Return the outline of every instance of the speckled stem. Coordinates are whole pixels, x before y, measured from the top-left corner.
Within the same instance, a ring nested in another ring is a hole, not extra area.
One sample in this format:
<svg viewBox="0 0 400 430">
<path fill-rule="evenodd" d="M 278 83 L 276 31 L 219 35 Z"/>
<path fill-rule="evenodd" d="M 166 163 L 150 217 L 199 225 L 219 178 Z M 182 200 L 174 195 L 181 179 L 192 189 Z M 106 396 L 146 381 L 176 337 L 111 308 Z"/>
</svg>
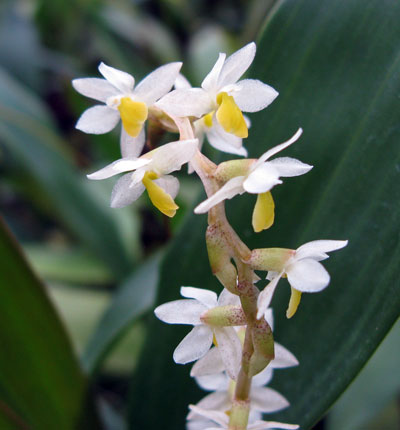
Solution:
<svg viewBox="0 0 400 430">
<path fill-rule="evenodd" d="M 248 375 L 251 358 L 254 352 L 252 337 L 252 328 L 256 322 L 258 290 L 254 285 L 254 272 L 244 261 L 249 260 L 251 253 L 249 249 L 241 240 L 229 223 L 226 217 L 224 201 L 210 209 L 208 216 L 208 224 L 219 228 L 228 242 L 232 250 L 238 276 L 237 294 L 240 298 L 243 310 L 246 316 L 247 324 L 243 348 L 241 368 L 237 379 L 232 408 L 230 412 L 229 430 L 246 430 L 250 408 L 250 390 L 252 377 Z M 208 198 L 220 189 L 221 185 L 214 176 L 217 166 L 213 163 L 198 150 L 190 163 L 202 182 Z M 173 118 L 179 130 L 181 140 L 191 139 L 195 138 L 191 122 L 186 118 Z"/>
</svg>

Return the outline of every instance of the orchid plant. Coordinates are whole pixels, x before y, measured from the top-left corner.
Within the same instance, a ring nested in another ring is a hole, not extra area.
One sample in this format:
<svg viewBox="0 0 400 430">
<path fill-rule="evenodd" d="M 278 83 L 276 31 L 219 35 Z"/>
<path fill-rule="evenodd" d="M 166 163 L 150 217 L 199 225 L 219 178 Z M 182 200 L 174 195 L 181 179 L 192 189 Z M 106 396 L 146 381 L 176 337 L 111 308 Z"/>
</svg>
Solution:
<svg viewBox="0 0 400 430">
<path fill-rule="evenodd" d="M 297 141 L 303 132 L 300 127 L 288 141 L 267 150 L 259 159 L 244 158 L 226 161 L 217 165 L 201 152 L 204 139 L 219 150 L 241 156 L 248 156 L 243 142 L 252 123 L 243 113 L 264 110 L 279 94 L 269 85 L 253 79 L 240 80 L 254 59 L 257 45 L 250 43 L 228 57 L 223 52 L 199 88 L 194 88 L 180 73 L 181 63 L 170 63 L 155 70 L 137 85 L 131 75 L 101 63 L 98 69 L 105 79 L 91 78 L 73 80 L 74 88 L 82 94 L 104 103 L 90 108 L 83 113 L 76 127 L 84 132 L 97 134 L 109 132 L 121 120 L 121 158 L 94 173 L 87 175 L 89 179 L 101 180 L 123 173 L 112 191 L 111 206 L 117 208 L 131 204 L 146 190 L 153 205 L 166 216 L 173 217 L 179 208 L 174 199 L 179 191 L 179 180 L 170 174 L 186 164 L 201 179 L 207 198 L 193 210 L 198 214 L 208 213 L 208 227 L 205 235 L 211 270 L 223 287 L 219 297 L 214 291 L 184 286 L 180 291 L 184 299 L 163 304 L 155 309 L 155 315 L 165 323 L 192 325 L 192 329 L 176 348 L 173 357 L 176 363 L 184 364 L 195 361 L 191 374 L 201 387 L 212 392 L 196 405 L 191 405 L 186 424 L 189 430 L 220 428 L 234 430 L 257 429 L 297 429 L 297 425 L 262 420 L 262 414 L 274 412 L 289 406 L 289 402 L 280 394 L 264 386 L 271 380 L 274 369 L 296 366 L 298 362 L 292 353 L 273 340 L 271 302 L 280 278 L 287 278 L 291 288 L 291 296 L 287 312 L 288 319 L 294 315 L 300 302 L 302 292 L 319 292 L 328 286 L 330 277 L 320 262 L 328 257 L 327 253 L 347 246 L 346 240 L 318 240 L 304 244 L 296 249 L 277 248 L 249 249 L 229 223 L 225 213 L 224 201 L 246 192 L 257 195 L 252 218 L 254 232 L 260 232 L 273 226 L 275 204 L 270 191 L 285 178 L 307 174 L 313 167 L 291 157 L 273 157 Z M 179 140 L 157 147 L 143 154 L 146 122 L 152 126 L 178 133 Z M 261 289 L 260 278 L 255 271 L 267 272 L 268 284 Z"/>
</svg>

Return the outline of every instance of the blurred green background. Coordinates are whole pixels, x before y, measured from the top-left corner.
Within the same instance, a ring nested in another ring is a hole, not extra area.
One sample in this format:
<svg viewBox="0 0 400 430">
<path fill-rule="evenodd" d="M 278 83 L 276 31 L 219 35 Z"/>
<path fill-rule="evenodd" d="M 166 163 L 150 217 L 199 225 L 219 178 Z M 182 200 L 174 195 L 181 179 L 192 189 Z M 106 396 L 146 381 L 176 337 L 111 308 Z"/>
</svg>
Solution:
<svg viewBox="0 0 400 430">
<path fill-rule="evenodd" d="M 119 157 L 118 133 L 97 136 L 86 135 L 73 128 L 79 115 L 93 103 L 72 90 L 71 80 L 78 77 L 98 76 L 97 67 L 100 61 L 133 74 L 137 82 L 157 66 L 170 61 L 184 61 L 183 73 L 197 86 L 214 63 L 219 52 L 231 53 L 248 42 L 257 39 L 268 17 L 274 17 L 278 6 L 274 0 L 223 0 L 219 1 L 183 0 L 2 0 L 0 4 L 0 196 L 1 214 L 4 220 L 1 251 L 2 290 L 1 349 L 8 351 L 0 361 L 0 428 L 44 429 L 57 427 L 121 429 L 128 428 L 126 417 L 135 413 L 132 378 L 146 339 L 152 338 L 149 323 L 157 292 L 160 262 L 187 220 L 201 190 L 195 177 L 180 173 L 181 189 L 177 201 L 181 209 L 170 224 L 153 208 L 145 196 L 123 210 L 111 210 L 108 203 L 113 181 L 88 182 L 85 175 Z M 400 327 L 398 322 L 365 368 L 315 429 L 338 430 L 394 430 L 400 428 Z M 33 271 L 44 282 L 44 287 L 24 263 L 7 229 L 15 235 Z M 382 3 L 388 14 L 400 12 L 391 1 Z M 393 33 L 391 43 L 399 50 L 400 38 Z M 305 37 L 298 44 L 312 47 L 313 41 Z M 293 64 L 291 72 L 300 74 L 302 64 Z M 291 62 L 284 47 L 280 54 L 284 62 Z M 184 378 L 189 378 L 188 368 L 178 368 Z M 352 0 L 349 4 L 362 10 L 363 4 Z M 47 400 L 59 394 L 59 400 L 48 405 Z M 207 148 L 207 155 L 215 159 L 217 153 Z M 61 325 L 52 310 L 53 305 L 61 319 Z M 298 5 L 287 1 L 295 13 Z M 338 7 L 346 8 L 345 2 L 337 1 Z M 276 42 L 279 46 L 281 33 L 277 31 Z M 31 298 L 32 288 L 39 292 Z M 332 14 L 332 22 L 341 18 Z M 178 298 L 178 284 L 173 294 Z M 288 27 L 292 17 L 287 13 Z M 71 348 L 64 327 L 72 344 Z"/>
</svg>

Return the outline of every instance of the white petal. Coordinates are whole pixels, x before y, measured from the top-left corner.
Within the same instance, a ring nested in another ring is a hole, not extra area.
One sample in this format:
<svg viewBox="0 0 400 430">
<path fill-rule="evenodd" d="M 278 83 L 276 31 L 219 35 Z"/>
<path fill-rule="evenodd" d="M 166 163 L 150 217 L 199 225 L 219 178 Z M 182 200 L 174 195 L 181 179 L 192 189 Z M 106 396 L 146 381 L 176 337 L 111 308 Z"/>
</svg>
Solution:
<svg viewBox="0 0 400 430">
<path fill-rule="evenodd" d="M 306 173 L 311 170 L 313 166 L 303 163 L 296 159 L 288 157 L 281 157 L 267 162 L 272 165 L 276 168 L 279 173 L 279 176 L 288 177 L 293 177 L 302 175 Z"/>
<path fill-rule="evenodd" d="M 180 185 L 180 184 L 178 179 L 171 175 L 164 175 L 157 180 L 153 181 L 162 188 L 168 194 L 169 194 L 174 200 L 177 195 L 179 191 Z"/>
<path fill-rule="evenodd" d="M 348 240 L 315 240 L 302 245 L 296 250 L 296 254 L 295 258 L 298 260 L 305 258 L 310 258 L 315 259 L 319 261 L 330 257 L 325 253 L 334 251 L 340 249 L 344 247 L 348 244 Z"/>
<path fill-rule="evenodd" d="M 230 409 L 231 403 L 229 399 L 227 391 L 218 391 L 207 395 L 196 404 L 196 406 L 204 409 L 226 411 L 224 410 Z M 196 414 L 192 411 L 187 416 L 188 419 L 198 419 L 202 417 Z"/>
<path fill-rule="evenodd" d="M 229 418 L 225 413 L 220 411 L 208 410 L 200 408 L 194 405 L 189 405 L 190 410 L 191 410 L 197 414 L 198 414 L 215 422 L 223 427 L 227 428 L 229 420 Z"/>
<path fill-rule="evenodd" d="M 257 319 L 261 319 L 265 313 L 270 304 L 276 287 L 283 273 L 283 272 L 277 276 L 273 279 L 270 282 L 259 295 L 258 297 L 257 304 L 258 309 L 257 314 Z"/>
<path fill-rule="evenodd" d="M 231 379 L 236 379 L 240 369 L 241 360 L 242 356 L 242 346 L 238 336 L 234 328 L 232 327 L 225 327 L 223 328 L 214 328 L 214 334 L 217 341 L 218 347 L 222 361 L 223 361 L 226 371 Z"/>
<path fill-rule="evenodd" d="M 299 429 L 299 425 L 294 424 L 290 424 L 278 422 L 268 421 L 257 421 L 247 426 L 248 430 L 261 430 L 274 429 L 295 430 Z"/>
<path fill-rule="evenodd" d="M 222 87 L 226 85 L 236 83 L 238 79 L 242 76 L 251 64 L 254 58 L 256 51 L 256 46 L 254 42 L 250 43 L 234 53 L 226 59 L 219 76 L 218 83 L 218 87 Z"/>
<path fill-rule="evenodd" d="M 219 150 L 225 152 L 243 156 L 247 156 L 247 150 L 242 146 L 243 140 L 239 137 L 227 132 L 217 123 L 215 118 L 214 125 L 210 128 L 205 128 L 205 132 L 210 145 Z"/>
<path fill-rule="evenodd" d="M 131 92 L 134 86 L 135 81 L 133 77 L 127 73 L 109 66 L 101 62 L 98 68 L 100 72 L 107 80 L 111 84 L 115 87 L 119 89 L 123 93 L 127 93 Z"/>
<path fill-rule="evenodd" d="M 186 422 L 186 430 L 207 430 L 210 428 L 210 424 L 211 424 L 210 420 L 204 419 L 201 417 L 193 413 L 194 414 L 194 418 L 192 418 Z M 221 430 L 220 428 L 217 430 Z"/>
<path fill-rule="evenodd" d="M 236 83 L 240 90 L 234 94 L 234 100 L 241 111 L 248 112 L 256 112 L 265 108 L 275 100 L 279 93 L 272 87 L 258 80 L 246 79 Z"/>
<path fill-rule="evenodd" d="M 269 366 L 273 368 L 285 368 L 290 367 L 297 366 L 299 363 L 296 357 L 287 349 L 278 343 L 276 342 L 274 343 L 275 353 L 275 357 L 273 361 L 271 362 Z"/>
<path fill-rule="evenodd" d="M 288 140 L 272 148 L 264 153 L 253 165 L 253 169 L 255 169 L 262 164 L 268 159 L 277 153 L 281 151 L 295 142 L 296 142 L 301 135 L 303 131 L 300 127 L 295 134 Z"/>
<path fill-rule="evenodd" d="M 319 262 L 311 259 L 302 259 L 291 264 L 286 269 L 288 280 L 292 287 L 302 292 L 319 292 L 329 285 L 330 278 L 329 274 L 326 270 Z"/>
<path fill-rule="evenodd" d="M 97 180 L 105 179 L 113 176 L 117 174 L 125 172 L 134 170 L 149 164 L 150 160 L 148 160 L 141 158 L 133 159 L 123 158 L 118 160 L 117 160 L 105 167 L 91 174 L 87 175 L 88 179 Z"/>
<path fill-rule="evenodd" d="M 174 83 L 174 88 L 177 89 L 188 89 L 192 87 L 190 83 L 186 77 L 183 74 L 179 73 Z"/>
<path fill-rule="evenodd" d="M 246 179 L 243 184 L 243 188 L 249 193 L 258 194 L 266 192 L 272 189 L 275 185 L 283 183 L 279 178 L 279 174 L 278 170 L 273 167 L 270 163 L 266 162 L 250 173 Z"/>
<path fill-rule="evenodd" d="M 225 367 L 221 358 L 220 353 L 217 347 L 213 347 L 208 351 L 206 355 L 197 361 L 193 366 L 191 370 L 190 376 L 194 377 L 196 376 L 200 376 L 216 374 L 224 371 Z"/>
<path fill-rule="evenodd" d="M 253 377 L 252 382 L 252 387 L 259 387 L 267 385 L 272 379 L 273 375 L 273 369 L 271 365 L 269 364 L 263 371 Z"/>
<path fill-rule="evenodd" d="M 121 131 L 120 144 L 121 154 L 123 158 L 135 158 L 140 156 L 142 152 L 145 142 L 145 131 L 143 127 L 141 131 L 137 137 L 133 137 L 128 134 L 125 130 L 124 126 L 122 124 Z"/>
<path fill-rule="evenodd" d="M 106 80 L 98 78 L 83 78 L 81 79 L 74 79 L 72 82 L 74 89 L 81 94 L 85 96 L 99 101 L 106 102 L 108 97 L 117 95 L 119 91 Z"/>
<path fill-rule="evenodd" d="M 224 64 L 226 58 L 226 54 L 224 53 L 220 53 L 218 58 L 215 64 L 212 69 L 202 82 L 201 86 L 204 90 L 213 92 L 217 90 L 218 80 L 221 70 Z"/>
<path fill-rule="evenodd" d="M 203 390 L 210 391 L 222 391 L 227 392 L 229 384 L 229 379 L 227 375 L 223 372 L 221 373 L 196 377 L 195 379 L 197 383 Z"/>
<path fill-rule="evenodd" d="M 201 324 L 200 315 L 208 308 L 197 300 L 177 300 L 170 302 L 166 303 L 159 306 L 154 310 L 155 315 L 162 321 L 171 324 L 187 324 L 196 325 Z"/>
<path fill-rule="evenodd" d="M 205 355 L 209 349 L 212 344 L 212 340 L 213 336 L 212 331 L 206 326 L 201 325 L 199 326 L 195 326 L 192 330 L 181 342 L 175 350 L 173 356 L 175 362 L 181 364 L 185 364 L 196 360 Z"/>
<path fill-rule="evenodd" d="M 118 122 L 120 118 L 119 112 L 108 107 L 108 106 L 99 105 L 92 107 L 83 112 L 76 125 L 76 128 L 86 133 L 95 134 L 102 134 L 106 133 L 110 131 L 115 127 Z"/>
<path fill-rule="evenodd" d="M 218 306 L 237 305 L 241 305 L 240 299 L 238 295 L 233 294 L 228 290 L 224 288 L 222 292 L 220 294 L 218 300 Z"/>
<path fill-rule="evenodd" d="M 133 174 L 129 173 L 124 175 L 118 180 L 113 188 L 111 195 L 111 207 L 115 208 L 119 208 L 124 207 L 130 204 L 134 201 L 138 199 L 145 189 L 144 185 L 140 181 L 133 186 L 132 185 L 132 175 Z"/>
<path fill-rule="evenodd" d="M 190 139 L 192 140 L 187 140 L 172 142 L 157 148 L 152 155 L 152 167 L 154 167 L 154 171 L 159 174 L 164 175 L 180 169 L 182 165 L 190 161 L 198 149 L 198 139 Z"/>
<path fill-rule="evenodd" d="M 214 206 L 224 200 L 233 198 L 236 195 L 244 193 L 243 185 L 242 185 L 245 178 L 244 176 L 238 176 L 230 180 L 222 187 L 215 193 L 210 197 L 198 205 L 194 210 L 195 214 L 205 213 Z"/>
<path fill-rule="evenodd" d="M 144 102 L 149 106 L 153 105 L 156 101 L 169 92 L 173 86 L 182 65 L 182 62 L 174 62 L 162 66 L 158 68 L 144 78 L 136 87 L 133 94 L 140 100 Z"/>
<path fill-rule="evenodd" d="M 272 308 L 268 308 L 265 312 L 264 317 L 267 322 L 270 326 L 273 332 L 274 326 L 274 321 L 273 312 Z"/>
<path fill-rule="evenodd" d="M 192 287 L 181 287 L 180 293 L 183 297 L 195 299 L 202 303 L 204 305 L 210 308 L 214 307 L 218 305 L 217 300 L 217 294 L 211 290 L 203 289 Z"/>
<path fill-rule="evenodd" d="M 272 389 L 265 387 L 253 387 L 250 394 L 251 400 L 251 406 L 255 409 L 265 413 L 270 413 L 278 411 L 283 409 L 289 406 L 289 403 L 286 398 L 276 391 Z"/>
<path fill-rule="evenodd" d="M 188 89 L 177 89 L 167 94 L 156 103 L 156 106 L 167 113 L 174 116 L 181 117 L 194 116 L 199 117 L 213 110 L 213 102 L 207 92 L 199 88 L 192 88 Z"/>
</svg>

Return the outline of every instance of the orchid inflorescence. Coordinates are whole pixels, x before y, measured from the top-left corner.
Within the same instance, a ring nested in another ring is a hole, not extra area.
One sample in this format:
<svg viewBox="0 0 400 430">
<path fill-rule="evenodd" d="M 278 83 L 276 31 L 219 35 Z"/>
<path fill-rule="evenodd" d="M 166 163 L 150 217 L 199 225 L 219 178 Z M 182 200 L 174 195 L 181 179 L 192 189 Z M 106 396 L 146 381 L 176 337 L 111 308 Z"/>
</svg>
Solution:
<svg viewBox="0 0 400 430">
<path fill-rule="evenodd" d="M 348 241 L 318 240 L 306 243 L 296 249 L 268 248 L 250 250 L 240 239 L 226 219 L 224 201 L 246 192 L 257 195 L 252 217 L 252 225 L 255 232 L 263 231 L 273 224 L 275 206 L 271 191 L 277 185 L 282 184 L 282 178 L 303 175 L 313 167 L 291 157 L 273 157 L 297 141 L 303 132 L 301 128 L 287 141 L 266 151 L 259 159 L 237 159 L 215 164 L 200 152 L 205 139 L 217 150 L 242 156 L 248 156 L 242 140 L 248 136 L 250 121 L 243 113 L 260 111 L 268 106 L 279 95 L 276 90 L 258 80 L 240 79 L 255 58 L 256 46 L 250 43 L 228 57 L 223 52 L 199 88 L 193 88 L 180 71 L 182 63 L 176 62 L 159 67 L 136 85 L 131 75 L 101 63 L 98 69 L 105 79 L 87 78 L 73 80 L 73 86 L 79 93 L 104 103 L 85 110 L 75 127 L 87 133 L 100 134 L 111 131 L 121 119 L 121 158 L 89 175 L 89 179 L 101 180 L 124 172 L 113 187 L 110 206 L 118 208 L 131 204 L 146 190 L 153 205 L 166 216 L 173 217 L 179 208 L 174 200 L 179 190 L 179 180 L 170 174 L 188 164 L 189 172 L 197 172 L 208 197 L 194 209 L 197 214 L 208 213 L 206 241 L 211 269 L 224 288 L 218 297 L 213 291 L 191 287 L 181 287 L 183 299 L 163 304 L 155 309 L 156 316 L 165 323 L 193 325 L 192 329 L 176 348 L 173 357 L 176 363 L 184 364 L 195 361 L 191 374 L 202 388 L 211 392 L 196 405 L 191 405 L 186 424 L 189 430 L 214 429 L 298 429 L 297 425 L 262 420 L 262 414 L 274 412 L 290 405 L 281 394 L 265 386 L 271 380 L 274 369 L 296 366 L 298 362 L 294 355 L 273 339 L 271 302 L 280 278 L 287 278 L 292 290 L 286 317 L 290 318 L 295 314 L 303 292 L 318 292 L 329 286 L 330 276 L 320 262 L 328 257 L 327 253 L 345 247 Z M 159 129 L 179 133 L 179 140 L 159 146 L 149 145 L 151 150 L 142 154 L 146 143 L 145 127 L 147 121 L 149 130 Z M 260 280 L 255 270 L 267 272 L 268 283 L 261 292 L 256 285 Z"/>
</svg>

